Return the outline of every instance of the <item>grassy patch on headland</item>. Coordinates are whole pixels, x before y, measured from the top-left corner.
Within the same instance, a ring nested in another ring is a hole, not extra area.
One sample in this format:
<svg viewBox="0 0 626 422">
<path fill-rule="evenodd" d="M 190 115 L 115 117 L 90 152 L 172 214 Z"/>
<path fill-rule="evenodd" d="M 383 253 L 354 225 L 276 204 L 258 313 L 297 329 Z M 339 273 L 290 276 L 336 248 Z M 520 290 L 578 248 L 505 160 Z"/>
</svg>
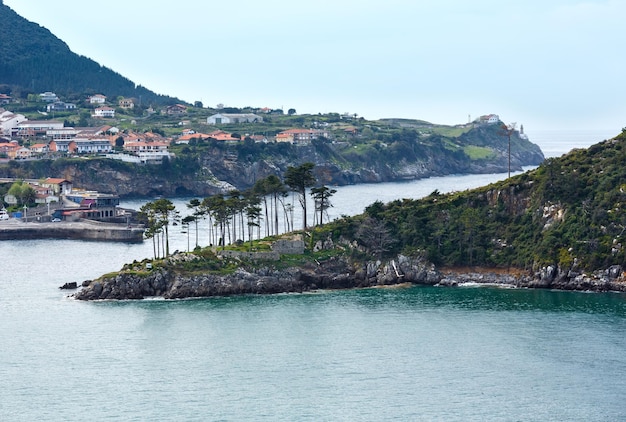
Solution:
<svg viewBox="0 0 626 422">
<path fill-rule="evenodd" d="M 468 157 L 472 160 L 478 160 L 491 159 L 496 157 L 496 153 L 491 148 L 487 147 L 483 147 L 470 145 L 463 148 L 463 150 Z"/>
</svg>

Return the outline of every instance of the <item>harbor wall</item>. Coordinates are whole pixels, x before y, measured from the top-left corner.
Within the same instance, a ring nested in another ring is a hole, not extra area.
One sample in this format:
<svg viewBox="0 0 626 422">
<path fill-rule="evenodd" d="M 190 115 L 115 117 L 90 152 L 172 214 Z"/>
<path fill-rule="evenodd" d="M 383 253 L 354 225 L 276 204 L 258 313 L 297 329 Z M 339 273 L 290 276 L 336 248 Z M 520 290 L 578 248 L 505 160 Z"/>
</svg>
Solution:
<svg viewBox="0 0 626 422">
<path fill-rule="evenodd" d="M 122 242 L 133 243 L 139 243 L 143 242 L 143 235 L 144 229 L 141 227 L 128 227 L 127 225 L 80 221 L 81 222 L 71 222 L 45 223 L 31 222 L 27 223 L 21 222 L 4 222 L 0 223 L 0 240 L 41 239 L 67 239 Z"/>
</svg>

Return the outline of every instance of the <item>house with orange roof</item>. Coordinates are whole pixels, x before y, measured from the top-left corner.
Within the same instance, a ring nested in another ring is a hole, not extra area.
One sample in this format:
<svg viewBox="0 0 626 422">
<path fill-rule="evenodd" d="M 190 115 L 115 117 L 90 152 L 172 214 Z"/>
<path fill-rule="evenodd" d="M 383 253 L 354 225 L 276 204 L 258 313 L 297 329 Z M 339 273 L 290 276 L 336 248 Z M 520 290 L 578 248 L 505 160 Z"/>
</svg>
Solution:
<svg viewBox="0 0 626 422">
<path fill-rule="evenodd" d="M 176 143 L 179 144 L 188 144 L 192 139 L 199 140 L 205 140 L 211 137 L 210 136 L 210 135 L 202 133 L 197 133 L 193 131 L 192 132 L 194 133 L 188 133 L 183 135 L 176 139 Z"/>
<path fill-rule="evenodd" d="M 292 143 L 292 145 L 294 141 L 294 137 L 293 134 L 285 133 L 278 133 L 275 137 L 275 142 Z"/>
<path fill-rule="evenodd" d="M 3 156 L 10 159 L 15 159 L 17 155 L 17 151 L 22 147 L 15 141 L 10 141 L 12 142 L 4 143 L 0 143 L 0 157 Z"/>
<path fill-rule="evenodd" d="M 48 144 L 40 143 L 38 143 L 31 146 L 30 147 L 31 153 L 34 154 L 40 154 L 44 153 L 49 152 L 49 148 Z"/>
<path fill-rule="evenodd" d="M 209 138 L 213 139 L 217 141 L 233 142 L 237 142 L 240 141 L 240 138 L 233 137 L 232 134 L 221 130 L 218 130 L 211 132 L 208 134 Z"/>
<path fill-rule="evenodd" d="M 290 142 L 297 145 L 305 145 L 309 144 L 313 140 L 321 138 L 330 138 L 330 134 L 327 130 L 313 129 L 301 129 L 298 128 L 294 129 L 290 129 L 283 131 L 276 135 L 276 142 Z"/>
<path fill-rule="evenodd" d="M 169 138 L 166 138 L 161 135 L 157 133 L 151 132 L 144 132 L 143 135 L 144 140 L 149 141 L 153 141 L 164 142 L 169 144 L 170 140 Z"/>
<path fill-rule="evenodd" d="M 58 178 L 47 178 L 39 184 L 44 187 L 52 190 L 55 195 L 66 195 L 72 193 L 72 182 L 66 179 Z"/>
</svg>

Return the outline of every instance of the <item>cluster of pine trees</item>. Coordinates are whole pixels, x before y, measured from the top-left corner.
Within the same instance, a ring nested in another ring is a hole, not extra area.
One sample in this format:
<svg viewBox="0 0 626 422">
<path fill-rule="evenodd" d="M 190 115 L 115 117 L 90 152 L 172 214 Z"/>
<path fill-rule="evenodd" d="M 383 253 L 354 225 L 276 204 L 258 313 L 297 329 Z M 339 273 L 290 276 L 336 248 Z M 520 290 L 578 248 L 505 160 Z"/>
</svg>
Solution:
<svg viewBox="0 0 626 422">
<path fill-rule="evenodd" d="M 330 199 L 336 191 L 326 186 L 315 187 L 316 181 L 313 171 L 314 163 L 305 163 L 299 166 L 289 166 L 283 180 L 274 175 L 261 179 L 250 189 L 243 191 L 234 190 L 224 194 L 215 195 L 201 199 L 191 199 L 187 205 L 190 213 L 181 219 L 180 212 L 169 199 L 164 198 L 149 202 L 140 208 L 140 218 L 146 225 L 145 238 L 152 239 L 155 258 L 170 255 L 169 242 L 169 225 L 181 223 L 189 230 L 191 225 L 195 226 L 195 249 L 200 248 L 198 225 L 199 220 L 208 220 L 210 246 L 217 245 L 223 248 L 227 244 L 250 242 L 250 248 L 253 240 L 295 230 L 293 223 L 293 205 L 286 200 L 290 191 L 296 194 L 302 208 L 303 216 L 303 229 L 307 230 L 307 189 L 311 188 L 309 193 L 314 200 L 317 224 L 323 224 L 325 213 L 331 205 Z M 262 220 L 264 221 L 265 233 L 261 233 Z M 282 218 L 282 230 L 279 223 Z"/>
</svg>

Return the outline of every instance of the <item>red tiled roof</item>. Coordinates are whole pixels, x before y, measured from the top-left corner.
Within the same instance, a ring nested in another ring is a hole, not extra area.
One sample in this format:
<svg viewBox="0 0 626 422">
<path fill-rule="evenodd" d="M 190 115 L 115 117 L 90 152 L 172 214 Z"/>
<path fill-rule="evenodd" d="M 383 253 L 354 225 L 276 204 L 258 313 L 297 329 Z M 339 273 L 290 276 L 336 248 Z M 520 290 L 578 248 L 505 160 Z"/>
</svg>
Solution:
<svg viewBox="0 0 626 422">
<path fill-rule="evenodd" d="M 59 178 L 47 178 L 44 182 L 47 184 L 60 184 L 65 182 L 69 182 L 68 180 Z"/>
<path fill-rule="evenodd" d="M 205 139 L 211 136 L 211 135 L 200 133 L 195 133 L 191 134 L 187 134 L 179 137 L 178 140 L 182 140 L 201 139 Z"/>
</svg>

